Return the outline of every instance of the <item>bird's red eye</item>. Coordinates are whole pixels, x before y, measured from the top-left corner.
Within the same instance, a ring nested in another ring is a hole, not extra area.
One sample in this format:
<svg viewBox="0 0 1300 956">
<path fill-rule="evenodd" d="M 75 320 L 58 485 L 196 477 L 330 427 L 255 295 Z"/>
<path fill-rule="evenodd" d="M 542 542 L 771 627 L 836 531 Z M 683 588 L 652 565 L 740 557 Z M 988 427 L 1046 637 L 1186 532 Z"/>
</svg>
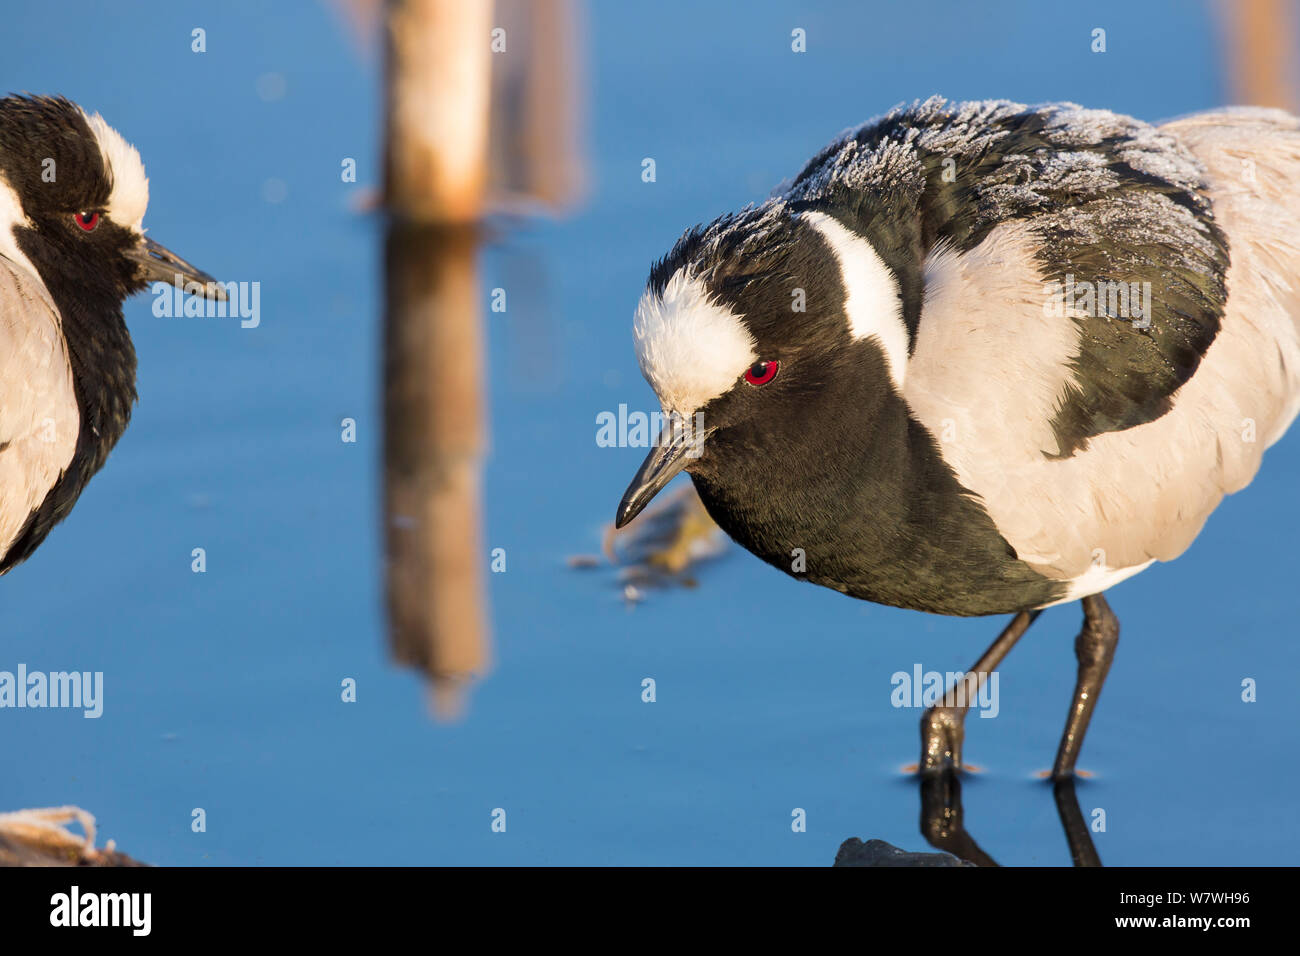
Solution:
<svg viewBox="0 0 1300 956">
<path fill-rule="evenodd" d="M 97 212 L 79 212 L 74 215 L 74 220 L 81 229 L 87 232 L 95 230 L 99 223 L 101 215 Z"/>
<path fill-rule="evenodd" d="M 777 374 L 779 362 L 775 361 L 759 361 L 746 370 L 743 377 L 748 384 L 755 386 L 762 386 L 772 381 Z"/>
</svg>

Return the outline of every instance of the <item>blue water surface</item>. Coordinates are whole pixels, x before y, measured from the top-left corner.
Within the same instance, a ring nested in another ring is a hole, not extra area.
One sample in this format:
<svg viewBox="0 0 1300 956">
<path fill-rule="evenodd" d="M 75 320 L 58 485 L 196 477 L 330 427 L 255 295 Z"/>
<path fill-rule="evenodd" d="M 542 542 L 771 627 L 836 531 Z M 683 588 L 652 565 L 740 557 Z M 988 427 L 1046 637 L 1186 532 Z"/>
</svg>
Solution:
<svg viewBox="0 0 1300 956">
<path fill-rule="evenodd" d="M 123 851 L 156 864 L 827 864 L 850 835 L 922 850 L 916 784 L 901 769 L 917 759 L 919 711 L 890 706 L 893 672 L 967 668 L 1001 627 L 1001 619 L 952 620 L 874 606 L 790 580 L 737 548 L 700 571 L 700 587 L 665 591 L 629 608 L 610 570 L 572 571 L 565 557 L 593 551 L 642 452 L 596 446 L 596 415 L 619 406 L 654 407 L 631 350 L 630 316 L 650 265 L 685 227 L 761 198 L 841 129 L 914 97 L 1069 99 L 1154 120 L 1227 102 L 1215 11 L 1185 2 L 1016 3 L 592 3 L 585 23 L 590 193 L 571 219 L 527 225 L 485 255 L 484 285 L 526 289 L 504 315 L 487 312 L 492 445 L 486 472 L 486 541 L 508 553 L 507 573 L 489 575 L 496 666 L 456 725 L 429 721 L 420 681 L 386 661 L 379 540 L 379 230 L 362 197 L 378 183 L 379 58 L 352 39 L 334 5 L 311 3 L 75 3 L 11 5 L 0 90 L 62 93 L 102 114 L 141 150 L 150 174 L 149 233 L 222 279 L 261 282 L 261 325 L 247 330 L 231 319 L 155 318 L 147 295 L 126 309 L 140 357 L 140 401 L 129 431 L 68 520 L 27 564 L 0 580 L 0 668 L 104 671 L 104 716 L 54 710 L 0 710 L 0 810 L 74 803 L 91 810 Z M 1106 811 L 1097 850 L 1107 864 L 1289 864 L 1300 851 L 1293 815 L 1300 735 L 1293 709 L 1300 670 L 1294 615 L 1300 436 L 1274 447 L 1253 487 L 1225 502 L 1189 553 L 1112 591 L 1125 634 L 1080 763 L 1093 774 L 1078 791 L 1085 815 Z M 1077 607 L 1049 610 L 1001 670 L 999 718 L 970 720 L 966 759 L 984 769 L 965 785 L 966 825 L 1002 864 L 1069 864 L 1051 792 L 1035 775 L 1051 764 L 1073 683 Z M 356 444 L 339 440 L 344 417 L 358 421 Z M 341 182 L 340 163 L 356 159 L 359 183 Z M 357 703 L 340 701 L 340 681 L 357 680 Z M 807 30 L 807 53 L 791 52 L 792 29 Z M 642 678 L 656 680 L 657 703 L 641 702 Z M 1258 681 L 1258 702 L 1241 701 L 1243 679 Z M 206 53 L 191 52 L 193 28 L 206 29 Z M 206 548 L 207 573 L 190 571 L 196 547 Z M 1107 30 L 1107 52 L 1090 52 L 1096 27 Z M 657 182 L 642 182 L 643 158 L 656 159 Z M 507 811 L 506 833 L 491 830 L 493 809 Z M 806 810 L 807 832 L 792 832 L 793 809 Z M 193 809 L 206 811 L 206 832 L 191 831 Z"/>
</svg>

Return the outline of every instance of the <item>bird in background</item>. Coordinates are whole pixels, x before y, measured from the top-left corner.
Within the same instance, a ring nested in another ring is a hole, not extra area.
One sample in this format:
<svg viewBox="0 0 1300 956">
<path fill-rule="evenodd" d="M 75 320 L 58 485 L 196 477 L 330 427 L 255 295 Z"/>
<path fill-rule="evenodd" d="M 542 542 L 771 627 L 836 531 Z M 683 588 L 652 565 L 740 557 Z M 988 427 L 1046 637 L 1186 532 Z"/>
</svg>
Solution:
<svg viewBox="0 0 1300 956">
<path fill-rule="evenodd" d="M 636 356 L 669 421 L 617 508 L 616 525 L 625 526 L 679 472 L 686 469 L 713 520 L 747 550 L 793 576 L 877 603 L 948 615 L 1016 615 L 971 671 L 984 676 L 995 668 L 1044 607 L 1081 600 L 1085 623 L 1075 644 L 1079 676 L 1051 776 L 1069 780 L 1118 641 L 1119 625 L 1103 594 L 1109 587 L 1187 549 L 1221 499 L 1252 481 L 1265 449 L 1285 433 L 1300 402 L 1300 121 L 1282 111 L 1233 107 L 1154 125 L 1072 104 L 1023 105 L 1004 101 L 952 102 L 937 97 L 900 108 L 836 138 L 768 201 L 689 230 L 653 269 L 633 318 Z M 966 702 L 950 693 L 922 721 L 922 771 L 960 770 Z"/>
<path fill-rule="evenodd" d="M 138 152 L 101 118 L 60 97 L 10 96 L 0 99 L 0 575 L 24 561 L 71 510 L 90 478 L 100 469 L 127 426 L 136 397 L 136 356 L 121 309 L 125 299 L 157 280 L 191 289 L 198 282 L 206 298 L 224 298 L 224 290 L 209 276 L 146 236 L 142 224 L 148 201 L 148 184 Z"/>
</svg>

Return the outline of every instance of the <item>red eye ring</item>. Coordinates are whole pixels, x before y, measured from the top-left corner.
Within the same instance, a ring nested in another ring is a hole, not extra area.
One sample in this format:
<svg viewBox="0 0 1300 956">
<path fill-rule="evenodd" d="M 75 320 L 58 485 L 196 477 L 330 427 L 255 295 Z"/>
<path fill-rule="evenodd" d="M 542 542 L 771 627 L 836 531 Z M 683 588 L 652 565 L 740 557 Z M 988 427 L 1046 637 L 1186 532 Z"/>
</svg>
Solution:
<svg viewBox="0 0 1300 956">
<path fill-rule="evenodd" d="M 745 381 L 752 386 L 762 386 L 772 381 L 776 376 L 779 365 L 779 361 L 761 361 L 757 362 L 745 371 L 743 376 Z"/>
<path fill-rule="evenodd" d="M 74 221 L 83 231 L 90 232 L 96 229 L 100 220 L 100 212 L 81 212 L 74 214 Z"/>
</svg>

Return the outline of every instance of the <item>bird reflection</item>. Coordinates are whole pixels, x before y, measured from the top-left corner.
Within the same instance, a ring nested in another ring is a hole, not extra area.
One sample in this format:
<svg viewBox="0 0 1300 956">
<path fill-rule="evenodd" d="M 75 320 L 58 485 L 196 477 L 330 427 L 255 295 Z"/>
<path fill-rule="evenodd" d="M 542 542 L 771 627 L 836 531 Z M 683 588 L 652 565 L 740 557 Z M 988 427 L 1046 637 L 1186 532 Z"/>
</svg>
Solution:
<svg viewBox="0 0 1300 956">
<path fill-rule="evenodd" d="M 936 854 L 906 852 L 878 840 L 862 843 L 856 838 L 845 840 L 837 855 L 835 866 L 927 866 L 971 864 L 981 867 L 998 867 L 997 861 L 982 849 L 966 829 L 959 772 L 949 765 L 939 769 L 918 773 L 921 805 L 920 832 L 930 845 L 956 859 L 939 858 Z M 1073 777 L 1052 782 L 1054 798 L 1074 867 L 1098 867 L 1103 866 L 1078 802 Z"/>
</svg>

